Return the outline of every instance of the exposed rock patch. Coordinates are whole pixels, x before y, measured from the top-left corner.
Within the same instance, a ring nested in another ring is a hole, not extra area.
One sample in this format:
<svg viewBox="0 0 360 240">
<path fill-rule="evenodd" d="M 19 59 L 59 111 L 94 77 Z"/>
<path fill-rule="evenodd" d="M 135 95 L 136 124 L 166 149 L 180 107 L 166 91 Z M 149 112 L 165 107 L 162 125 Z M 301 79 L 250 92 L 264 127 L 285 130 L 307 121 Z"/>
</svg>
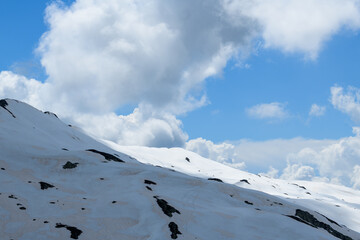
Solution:
<svg viewBox="0 0 360 240">
<path fill-rule="evenodd" d="M 325 230 L 332 235 L 342 240 L 352 240 L 352 238 L 341 233 L 332 228 L 330 225 L 320 221 L 313 216 L 313 215 L 306 211 L 304 211 L 300 209 L 296 209 L 296 211 L 295 216 L 287 216 L 292 218 L 294 218 L 293 219 L 311 226 L 315 228 L 321 228 Z M 338 224 L 333 221 L 333 223 L 338 225 Z M 324 216 L 325 218 L 329 220 L 329 219 Z"/>
<path fill-rule="evenodd" d="M 173 239 L 177 239 L 177 235 L 179 234 L 183 234 L 179 231 L 178 226 L 176 223 L 172 222 L 170 222 L 169 225 L 168 225 L 171 232 L 171 238 Z"/>
<path fill-rule="evenodd" d="M 247 181 L 249 180 L 243 179 L 239 181 L 242 182 L 246 183 L 250 185 L 251 184 Z"/>
<path fill-rule="evenodd" d="M 68 160 L 64 166 L 63 164 L 63 169 L 72 169 L 77 167 L 78 163 L 73 163 L 69 161 Z"/>
<path fill-rule="evenodd" d="M 184 159 L 188 162 L 190 162 L 190 159 L 187 157 Z"/>
<path fill-rule="evenodd" d="M 44 114 L 46 114 L 54 116 L 57 118 L 59 117 L 54 113 L 47 111 L 45 111 Z"/>
<path fill-rule="evenodd" d="M 9 105 L 8 104 L 6 100 L 5 99 L 1 99 L 0 102 L 0 107 L 1 107 L 11 114 L 13 118 L 16 118 L 14 114 L 9 110 L 5 107 Z"/>
<path fill-rule="evenodd" d="M 174 216 L 173 215 L 173 213 L 181 214 L 178 210 L 173 207 L 174 206 L 169 205 L 167 201 L 163 199 L 161 199 L 156 196 L 153 197 L 156 199 L 157 203 L 162 210 L 164 214 L 170 217 Z"/>
<path fill-rule="evenodd" d="M 69 232 L 70 230 L 71 234 L 70 238 L 77 239 L 78 239 L 78 238 L 82 233 L 83 232 L 75 227 L 66 225 L 60 223 L 56 223 L 55 229 L 56 228 L 66 228 Z"/>
<path fill-rule="evenodd" d="M 208 178 L 208 180 L 215 181 L 223 183 L 223 181 L 221 179 L 217 178 Z"/>
<path fill-rule="evenodd" d="M 12 194 L 7 197 L 13 199 L 19 199 L 17 197 Z"/>
<path fill-rule="evenodd" d="M 145 184 L 152 185 L 156 185 L 158 184 L 150 180 L 146 180 L 145 178 L 144 183 Z"/>
<path fill-rule="evenodd" d="M 100 151 L 93 149 L 89 149 L 85 151 L 89 151 L 92 152 L 102 155 L 106 160 L 111 161 L 120 162 L 124 163 L 124 161 L 117 157 L 111 154 Z"/>
<path fill-rule="evenodd" d="M 42 190 L 44 190 L 50 188 L 54 188 L 54 185 L 48 184 L 50 183 L 43 182 L 39 182 L 41 189 Z"/>
</svg>

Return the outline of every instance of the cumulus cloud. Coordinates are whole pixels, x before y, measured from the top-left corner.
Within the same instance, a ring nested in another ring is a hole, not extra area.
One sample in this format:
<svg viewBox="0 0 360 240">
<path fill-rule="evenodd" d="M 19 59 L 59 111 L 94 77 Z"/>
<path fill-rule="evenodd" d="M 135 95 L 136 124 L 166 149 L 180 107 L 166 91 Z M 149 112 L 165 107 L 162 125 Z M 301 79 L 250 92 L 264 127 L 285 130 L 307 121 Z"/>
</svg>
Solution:
<svg viewBox="0 0 360 240">
<path fill-rule="evenodd" d="M 139 106 L 130 114 L 125 116 L 112 113 L 102 115 L 86 114 L 77 114 L 71 118 L 75 118 L 80 126 L 86 127 L 87 131 L 94 136 L 124 145 L 139 145 L 155 147 L 172 145 L 179 146 L 183 146 L 185 142 L 188 138 L 187 134 L 182 131 L 182 123 L 173 114 L 160 114 L 145 106 Z"/>
<path fill-rule="evenodd" d="M 309 166 L 304 166 L 297 164 L 292 164 L 294 165 L 289 165 L 283 170 L 283 174 L 281 176 L 282 179 L 295 180 L 312 180 L 313 177 L 315 177 L 315 169 Z"/>
<path fill-rule="evenodd" d="M 359 188 L 360 190 L 360 167 L 359 165 L 355 165 L 353 169 L 353 173 L 351 178 L 351 182 L 355 188 Z"/>
<path fill-rule="evenodd" d="M 291 153 L 297 153 L 303 149 L 311 147 L 315 151 L 319 151 L 331 144 L 337 142 L 334 140 L 318 140 L 298 138 L 288 139 L 276 139 L 264 141 L 260 141 L 242 140 L 234 142 L 212 143 L 214 142 L 200 138 L 190 140 L 186 144 L 186 149 L 195 152 L 204 157 L 236 167 L 236 164 L 241 164 L 242 169 L 255 173 L 262 173 L 266 172 L 265 175 L 277 176 L 279 172 L 288 166 L 288 155 Z"/>
<path fill-rule="evenodd" d="M 78 0 L 68 8 L 54 4 L 47 8 L 46 19 L 51 29 L 43 35 L 38 50 L 42 57 L 41 62 L 49 76 L 48 81 L 52 83 L 53 91 L 59 95 L 64 105 L 68 99 L 72 100 L 75 111 L 100 112 L 112 111 L 122 105 L 144 103 L 178 114 L 203 105 L 205 101 L 201 92 L 196 92 L 207 77 L 219 74 L 231 57 L 236 55 L 240 47 L 247 46 L 256 30 L 250 19 L 244 16 L 241 22 L 235 25 L 228 21 L 226 16 L 221 14 L 221 4 L 218 0 L 204 1 L 167 1 L 151 0 L 146 2 L 134 0 L 115 1 L 109 0 Z"/>
<path fill-rule="evenodd" d="M 242 1 L 230 0 L 224 0 L 225 8 L 230 12 L 235 20 L 238 16 L 246 15 L 257 20 L 262 28 L 261 35 L 263 38 L 265 47 L 279 49 L 287 53 L 295 53 L 293 52 L 305 53 L 307 58 L 315 59 L 322 47 L 324 42 L 330 39 L 333 34 L 344 28 L 355 30 L 359 29 L 360 25 L 360 12 L 358 0 L 304 0 L 300 1 L 296 0 L 246 0 Z"/>
<path fill-rule="evenodd" d="M 343 138 L 334 143 L 327 146 L 320 150 L 315 150 L 314 148 L 310 147 L 305 148 L 296 153 L 290 154 L 287 159 L 290 166 L 294 165 L 302 165 L 311 166 L 319 172 L 319 176 L 328 178 L 333 182 L 337 182 L 348 185 L 353 184 L 354 187 L 359 187 L 357 179 L 358 168 L 360 155 L 360 134 L 359 136 L 360 129 L 357 127 L 353 127 L 354 136 Z"/>
<path fill-rule="evenodd" d="M 40 95 L 41 95 L 45 85 L 38 81 L 34 79 L 29 79 L 23 76 L 13 73 L 9 71 L 2 71 L 0 74 L 0 97 L 9 97 L 17 99 L 22 100 L 28 103 L 39 107 L 41 106 Z"/>
<path fill-rule="evenodd" d="M 323 116 L 325 114 L 326 108 L 325 106 L 320 106 L 316 104 L 312 104 L 309 114 L 311 116 L 317 116 L 315 117 Z"/>
<path fill-rule="evenodd" d="M 193 139 L 187 142 L 185 147 L 187 150 L 195 152 L 202 156 L 219 162 L 224 164 L 231 165 L 236 168 L 244 169 L 245 163 L 241 161 L 241 157 L 238 154 L 236 150 L 234 145 L 229 143 L 225 143 L 216 144 L 211 141 L 200 138 L 196 138 L 198 139 Z"/>
<path fill-rule="evenodd" d="M 268 103 L 260 104 L 254 106 L 247 109 L 246 108 L 246 112 L 250 117 L 258 119 L 276 119 L 280 120 L 288 117 L 289 115 L 285 109 L 286 105 L 286 104 L 283 103 L 273 102 L 272 103 Z"/>
<path fill-rule="evenodd" d="M 333 106 L 337 109 L 349 115 L 352 119 L 353 120 L 357 122 L 360 121 L 360 89 L 353 87 L 348 87 L 347 91 L 345 93 L 343 88 L 341 87 L 335 86 L 331 88 L 331 98 L 330 100 Z"/>
<path fill-rule="evenodd" d="M 297 138 L 291 139 L 281 139 L 265 141 L 256 141 L 242 140 L 237 142 L 215 143 L 201 138 L 197 139 L 191 140 L 186 144 L 186 148 L 203 156 L 226 164 L 235 167 L 240 164 L 241 168 L 248 171 L 272 177 L 279 177 L 283 179 L 294 180 L 303 180 L 326 181 L 336 184 L 342 184 L 360 189 L 360 127 L 353 127 L 354 136 L 347 137 L 336 140 L 318 140 Z"/>
</svg>

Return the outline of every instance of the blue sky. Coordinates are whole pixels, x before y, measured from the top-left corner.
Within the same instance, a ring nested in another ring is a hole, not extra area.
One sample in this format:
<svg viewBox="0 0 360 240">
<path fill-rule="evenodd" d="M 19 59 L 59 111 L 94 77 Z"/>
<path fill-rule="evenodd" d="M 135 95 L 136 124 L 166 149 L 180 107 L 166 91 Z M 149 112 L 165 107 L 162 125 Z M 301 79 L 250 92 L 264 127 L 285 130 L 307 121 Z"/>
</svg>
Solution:
<svg viewBox="0 0 360 240">
<path fill-rule="evenodd" d="M 297 54 L 284 54 L 276 50 L 262 50 L 255 56 L 251 57 L 245 61 L 251 68 L 238 68 L 231 62 L 227 65 L 221 79 L 214 79 L 209 81 L 206 88 L 211 104 L 195 111 L 182 118 L 185 128 L 193 138 L 202 137 L 216 141 L 235 140 L 242 138 L 248 138 L 256 140 L 263 140 L 275 138 L 291 138 L 299 136 L 319 139 L 328 138 L 335 139 L 346 136 L 351 135 L 353 123 L 348 116 L 333 108 L 329 100 L 331 87 L 337 85 L 345 87 L 349 85 L 358 87 L 360 72 L 360 40 L 359 35 L 345 32 L 334 37 L 326 43 L 315 61 L 307 60 Z M 289 118 L 280 121 L 272 122 L 261 120 L 255 120 L 247 116 L 245 109 L 254 105 L 269 102 L 284 102 L 290 114 Z M 309 117 L 310 108 L 313 103 L 327 107 L 325 115 L 318 117 Z"/>
<path fill-rule="evenodd" d="M 205 157 L 253 172 L 266 172 L 272 176 L 295 176 L 298 180 L 309 176 L 357 185 L 351 174 L 360 167 L 356 147 L 360 140 L 357 128 L 360 118 L 360 36 L 360 17 L 359 0 L 310 0 L 241 1 L 211 0 L 211 4 L 207 1 L 167 1 L 152 0 L 146 3 L 134 0 L 113 1 L 105 0 L 49 1 L 5 0 L 0 2 L 0 97 L 18 98 L 40 109 L 54 111 L 65 121 L 79 126 L 92 135 L 126 145 L 142 145 L 158 147 L 184 147 Z M 348 168 L 340 173 L 333 173 L 327 169 L 338 169 L 345 160 Z"/>
<path fill-rule="evenodd" d="M 269 49 L 260 49 L 257 54 L 246 59 L 243 64 L 249 64 L 248 68 L 238 66 L 236 61 L 229 61 L 224 70 L 221 77 L 211 77 L 207 82 L 204 89 L 210 101 L 208 105 L 185 114 L 180 117 L 183 122 L 183 127 L 191 139 L 201 137 L 217 142 L 229 140 L 233 141 L 245 138 L 256 140 L 264 140 L 276 138 L 287 138 L 300 137 L 321 139 L 326 138 L 334 139 L 350 135 L 354 124 L 347 116 L 338 111 L 333 109 L 329 101 L 331 87 L 335 85 L 346 86 L 359 86 L 360 64 L 360 39 L 357 33 L 350 31 L 344 31 L 332 37 L 325 43 L 316 60 L 308 60 L 301 54 L 285 54 L 277 50 Z M 7 0 L 0 2 L 0 28 L 6 33 L 0 39 L 0 70 L 12 70 L 43 81 L 46 77 L 35 50 L 42 34 L 48 29 L 44 20 L 45 8 L 51 1 L 38 1 L 32 2 L 24 0 L 11 1 Z M 277 102 L 285 103 L 290 116 L 285 119 L 277 121 L 255 120 L 247 115 L 245 109 L 258 103 Z M 313 103 L 326 106 L 327 110 L 324 116 L 316 117 L 309 117 L 308 113 Z M 131 106 L 121 108 L 124 115 L 131 110 Z M 68 5 L 73 1 L 64 1 Z"/>
</svg>

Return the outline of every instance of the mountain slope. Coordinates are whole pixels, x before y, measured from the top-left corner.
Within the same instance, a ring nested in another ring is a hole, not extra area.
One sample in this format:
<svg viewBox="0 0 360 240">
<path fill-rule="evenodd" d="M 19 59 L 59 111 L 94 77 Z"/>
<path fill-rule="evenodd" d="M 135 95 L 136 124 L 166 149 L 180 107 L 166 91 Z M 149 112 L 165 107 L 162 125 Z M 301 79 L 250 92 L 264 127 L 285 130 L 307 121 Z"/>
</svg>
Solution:
<svg viewBox="0 0 360 240">
<path fill-rule="evenodd" d="M 312 197 L 309 203 L 302 203 L 299 197 L 311 195 L 301 193 L 303 187 L 242 172 L 211 161 L 181 149 L 156 149 L 136 147 L 122 147 L 108 142 L 104 145 L 63 123 L 53 113 L 43 113 L 26 104 L 12 100 L 6 99 L 0 101 L 0 239 L 88 239 L 267 239 L 360 239 L 360 234 L 342 225 L 345 218 L 331 219 L 328 200 L 319 193 L 322 198 Z M 336 207 L 340 212 L 348 214 L 344 207 L 358 207 L 347 202 L 340 207 Z M 349 189 L 349 198 L 359 199 L 359 193 Z M 347 225 L 356 225 L 357 218 L 349 215 Z M 325 202 L 324 212 L 313 208 L 314 202 L 321 206 Z M 286 187 L 288 199 L 282 195 Z M 335 203 L 338 196 L 333 197 Z M 310 184 L 312 188 L 317 185 Z"/>
</svg>

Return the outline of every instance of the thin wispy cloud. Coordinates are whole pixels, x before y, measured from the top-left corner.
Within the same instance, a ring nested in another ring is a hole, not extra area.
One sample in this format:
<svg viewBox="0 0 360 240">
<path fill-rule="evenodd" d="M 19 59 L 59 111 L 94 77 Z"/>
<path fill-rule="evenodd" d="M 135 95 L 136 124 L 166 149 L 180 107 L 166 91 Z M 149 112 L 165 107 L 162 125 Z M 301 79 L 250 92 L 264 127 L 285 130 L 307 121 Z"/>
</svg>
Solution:
<svg viewBox="0 0 360 240">
<path fill-rule="evenodd" d="M 356 122 L 360 122 L 360 89 L 358 88 L 352 87 L 348 87 L 347 91 L 344 91 L 343 87 L 335 86 L 331 88 L 331 97 L 330 101 L 334 107 L 335 108 L 348 115 Z"/>
<path fill-rule="evenodd" d="M 312 116 L 319 117 L 324 115 L 326 111 L 326 107 L 324 106 L 320 106 L 316 104 L 312 104 L 312 105 L 309 112 L 309 116 Z"/>
<path fill-rule="evenodd" d="M 246 109 L 246 112 L 249 117 L 257 119 L 277 120 L 281 120 L 286 118 L 290 116 L 289 115 L 286 109 L 286 104 L 277 102 L 273 102 L 271 103 L 265 103 L 256 105 Z"/>
</svg>

